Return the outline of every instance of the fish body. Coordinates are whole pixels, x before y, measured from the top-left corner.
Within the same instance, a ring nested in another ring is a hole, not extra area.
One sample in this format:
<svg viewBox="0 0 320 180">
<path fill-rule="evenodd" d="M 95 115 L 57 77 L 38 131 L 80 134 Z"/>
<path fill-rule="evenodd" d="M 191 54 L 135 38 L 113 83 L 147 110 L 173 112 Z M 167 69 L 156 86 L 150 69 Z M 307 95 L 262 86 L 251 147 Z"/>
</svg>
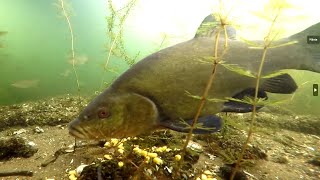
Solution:
<svg viewBox="0 0 320 180">
<path fill-rule="evenodd" d="M 18 81 L 16 82 L 11 84 L 11 86 L 16 87 L 14 88 L 19 88 L 23 89 L 32 88 L 38 86 L 39 82 L 39 80 L 20 80 L 22 81 Z"/>
<path fill-rule="evenodd" d="M 182 132 L 187 132 L 191 123 L 200 103 L 199 99 L 188 96 L 187 92 L 193 95 L 202 96 L 212 70 L 212 65 L 203 62 L 209 57 L 213 57 L 215 40 L 213 37 L 197 37 L 190 40 L 159 51 L 148 56 L 134 65 L 124 73 L 109 87 L 92 101 L 80 114 L 78 118 L 70 123 L 69 128 L 70 134 L 78 138 L 87 139 L 101 139 L 111 137 L 119 137 L 134 136 L 153 131 L 160 128 L 167 128 Z M 262 75 L 266 75 L 285 69 L 299 69 L 320 72 L 320 61 L 314 54 L 314 49 L 306 48 L 306 42 L 299 42 L 292 45 L 269 49 L 266 58 Z M 218 65 L 212 87 L 209 92 L 208 98 L 221 99 L 228 97 L 235 97 L 240 99 L 246 95 L 253 96 L 256 78 L 241 75 L 228 69 L 224 66 Z M 245 42 L 234 39 L 229 41 L 229 46 L 222 60 L 228 64 L 235 64 L 253 74 L 257 74 L 262 55 L 262 49 L 251 48 Z M 195 129 L 195 133 L 209 133 L 217 131 L 222 125 L 222 120 L 214 114 L 221 112 L 248 112 L 252 110 L 252 106 L 233 102 L 207 102 L 200 115 L 199 121 L 205 128 Z M 297 87 L 294 81 L 288 74 L 275 77 L 261 79 L 259 97 L 266 97 L 265 92 L 282 93 L 288 94 L 294 92 Z M 224 38 L 219 38 L 219 50 L 223 50 Z M 296 39 L 289 37 L 278 42 L 289 42 Z M 315 26 L 320 32 L 320 22 Z"/>
<path fill-rule="evenodd" d="M 87 63 L 89 59 L 88 56 L 84 55 L 78 55 L 80 56 L 76 56 L 74 59 L 70 58 L 68 59 L 68 63 L 72 65 L 73 65 L 73 63 L 76 65 L 82 65 Z"/>
</svg>

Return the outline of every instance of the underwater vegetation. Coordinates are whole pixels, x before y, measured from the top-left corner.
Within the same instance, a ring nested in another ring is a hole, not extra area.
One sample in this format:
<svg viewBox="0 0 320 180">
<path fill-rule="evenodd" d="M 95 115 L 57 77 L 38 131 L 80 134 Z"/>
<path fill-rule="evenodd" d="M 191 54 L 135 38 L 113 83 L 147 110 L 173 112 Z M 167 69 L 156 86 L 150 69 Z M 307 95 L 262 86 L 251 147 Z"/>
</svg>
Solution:
<svg viewBox="0 0 320 180">
<path fill-rule="evenodd" d="M 138 52 L 134 57 L 130 57 L 126 51 L 124 43 L 125 43 L 123 37 L 123 28 L 126 20 L 129 15 L 130 12 L 134 7 L 136 3 L 136 0 L 132 0 L 128 2 L 125 6 L 120 8 L 121 9 L 116 9 L 113 4 L 113 0 L 108 0 L 108 9 L 110 13 L 110 15 L 106 17 L 107 22 L 108 26 L 107 32 L 109 43 L 106 48 L 108 53 L 107 59 L 106 60 L 103 66 L 103 73 L 101 81 L 99 90 L 101 91 L 104 87 L 104 84 L 108 85 L 110 84 L 104 82 L 104 74 L 108 71 L 118 74 L 118 73 L 120 73 L 115 70 L 116 68 L 109 67 L 109 63 L 112 56 L 116 58 L 119 58 L 123 60 L 127 63 L 127 65 L 131 66 L 135 63 L 137 58 L 140 54 Z"/>
<path fill-rule="evenodd" d="M 272 170 L 303 167 L 305 162 L 316 166 L 304 177 L 316 177 L 319 156 L 315 155 L 319 141 L 319 119 L 295 115 L 277 106 L 283 102 L 268 102 L 268 93 L 285 94 L 293 94 L 298 87 L 293 77 L 282 69 L 293 69 L 320 72 L 319 62 L 313 48 L 307 48 L 300 40 L 306 36 L 306 30 L 288 38 L 279 38 L 281 13 L 292 6 L 283 1 L 270 1 L 266 8 L 270 14 L 257 14 L 270 23 L 270 28 L 263 41 L 250 41 L 236 35 L 238 25 L 229 18 L 220 0 L 220 11 L 211 14 L 204 18 L 193 39 L 158 51 L 137 62 L 138 53 L 133 57 L 129 56 L 125 48 L 124 33 L 124 23 L 137 1 L 131 0 L 124 7 L 116 8 L 111 0 L 107 2 L 110 13 L 106 18 L 108 25 L 107 33 L 109 40 L 100 89 L 105 86 L 104 73 L 117 71 L 108 64 L 113 58 L 123 60 L 130 68 L 107 86 L 106 90 L 92 100 L 79 114 L 76 108 L 86 104 L 88 100 L 80 98 L 80 86 L 76 66 L 87 63 L 88 57 L 76 54 L 73 30 L 70 20 L 70 11 L 63 0 L 57 0 L 70 34 L 71 59 L 67 62 L 72 65 L 79 94 L 78 98 L 70 97 L 4 107 L 0 109 L 0 129 L 17 126 L 22 129 L 7 130 L 0 133 L 7 136 L 18 136 L 25 134 L 49 150 L 33 158 L 31 163 L 39 165 L 31 170 L 40 175 L 39 164 L 47 174 L 41 174 L 43 178 L 51 176 L 53 171 L 60 170 L 61 177 L 72 179 L 246 179 L 269 179 L 267 168 L 261 164 L 268 163 L 274 166 Z M 36 86 L 38 81 L 18 81 L 11 86 L 22 89 Z M 9 141 L 0 139 L 0 148 L 7 149 L 17 146 L 6 146 L 17 139 L 22 145 L 29 141 L 8 137 Z M 32 171 L 8 172 L 0 170 L 0 176 L 18 175 L 22 172 L 28 177 Z M 319 29 L 319 23 L 307 29 Z M 9 153 L 2 153 L 7 159 L 11 158 Z M 301 136 L 290 131 L 306 133 Z M 50 125 L 42 128 L 33 125 Z M 76 143 L 66 133 L 75 137 Z M 65 123 L 70 121 L 67 132 Z M 87 140 L 95 140 L 95 145 Z M 248 173 L 257 171 L 258 175 Z M 6 170 L 13 168 L 9 165 Z"/>
<path fill-rule="evenodd" d="M 63 0 L 58 0 L 58 1 L 55 5 L 60 8 L 62 14 L 66 21 L 70 34 L 71 58 L 71 62 L 73 71 L 75 76 L 77 88 L 79 98 L 80 100 L 80 84 L 78 74 L 76 70 L 76 59 L 74 43 L 75 43 L 74 40 L 75 39 L 72 26 L 70 20 L 70 11 L 69 13 L 70 6 L 66 5 L 65 1 Z"/>
</svg>

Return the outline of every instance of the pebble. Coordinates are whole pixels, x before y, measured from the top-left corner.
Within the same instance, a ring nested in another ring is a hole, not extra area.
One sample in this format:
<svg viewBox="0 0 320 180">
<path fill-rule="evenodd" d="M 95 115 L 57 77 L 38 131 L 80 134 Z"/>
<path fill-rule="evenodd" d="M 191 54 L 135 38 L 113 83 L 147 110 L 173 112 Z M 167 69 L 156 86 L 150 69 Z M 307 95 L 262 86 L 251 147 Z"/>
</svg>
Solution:
<svg viewBox="0 0 320 180">
<path fill-rule="evenodd" d="M 77 167 L 75 171 L 76 171 L 76 175 L 79 176 L 82 172 L 85 167 L 89 165 L 83 164 L 81 164 L 81 165 Z"/>
<path fill-rule="evenodd" d="M 14 131 L 13 134 L 16 135 L 22 134 L 28 132 L 26 130 L 22 128 L 23 129 L 17 130 L 19 131 Z"/>
<path fill-rule="evenodd" d="M 43 133 L 45 131 L 43 129 L 38 126 L 36 126 L 34 130 L 36 133 Z"/>
</svg>

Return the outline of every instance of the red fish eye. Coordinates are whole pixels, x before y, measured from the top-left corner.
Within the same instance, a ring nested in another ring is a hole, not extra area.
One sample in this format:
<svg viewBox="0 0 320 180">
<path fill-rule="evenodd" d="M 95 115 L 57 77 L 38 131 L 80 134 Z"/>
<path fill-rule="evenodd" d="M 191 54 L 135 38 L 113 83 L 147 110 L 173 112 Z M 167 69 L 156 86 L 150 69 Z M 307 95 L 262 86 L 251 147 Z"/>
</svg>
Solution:
<svg viewBox="0 0 320 180">
<path fill-rule="evenodd" d="M 100 110 L 98 113 L 99 118 L 107 118 L 109 116 L 109 112 L 108 112 L 105 110 Z"/>
</svg>

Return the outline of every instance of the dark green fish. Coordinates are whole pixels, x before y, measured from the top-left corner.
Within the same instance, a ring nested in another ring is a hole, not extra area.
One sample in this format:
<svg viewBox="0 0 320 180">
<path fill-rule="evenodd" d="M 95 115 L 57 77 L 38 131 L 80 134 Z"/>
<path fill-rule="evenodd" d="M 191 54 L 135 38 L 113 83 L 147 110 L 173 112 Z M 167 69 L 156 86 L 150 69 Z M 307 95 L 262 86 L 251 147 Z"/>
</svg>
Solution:
<svg viewBox="0 0 320 180">
<path fill-rule="evenodd" d="M 148 56 L 134 65 L 119 77 L 114 83 L 98 96 L 80 113 L 79 117 L 70 123 L 69 128 L 70 134 L 77 138 L 84 139 L 101 139 L 111 137 L 119 137 L 134 136 L 151 132 L 157 129 L 166 128 L 182 132 L 188 132 L 191 123 L 196 113 L 199 104 L 199 100 L 192 97 L 185 92 L 195 95 L 202 95 L 212 69 L 212 65 L 202 62 L 214 54 L 215 38 L 199 35 L 192 39 L 162 50 Z M 293 40 L 299 41 L 296 44 L 269 49 L 267 53 L 262 75 L 267 75 L 285 69 L 291 69 L 306 70 L 320 73 L 320 53 L 318 45 L 309 45 L 306 41 L 308 32 L 320 33 L 320 22 L 295 35 L 278 41 L 282 43 L 289 42 Z M 237 99 L 242 99 L 246 96 L 253 96 L 256 81 L 254 77 L 245 76 L 230 70 L 219 64 L 208 98 L 221 99 L 228 97 L 233 97 Z M 222 127 L 222 119 L 214 114 L 221 112 L 249 112 L 253 110 L 251 105 L 235 101 L 227 102 L 207 102 L 198 121 L 203 127 L 197 127 L 194 132 L 199 134 L 216 132 Z M 252 73 L 257 74 L 263 50 L 251 48 L 245 42 L 230 38 L 229 47 L 222 60 L 227 64 L 234 64 Z M 282 74 L 274 77 L 261 79 L 258 97 L 267 99 L 266 92 L 287 94 L 292 93 L 298 88 L 295 82 L 288 74 Z M 223 48 L 224 41 L 221 37 L 219 50 Z M 231 38 L 235 34 L 229 34 Z M 228 29 L 229 33 L 234 31 Z"/>
</svg>

